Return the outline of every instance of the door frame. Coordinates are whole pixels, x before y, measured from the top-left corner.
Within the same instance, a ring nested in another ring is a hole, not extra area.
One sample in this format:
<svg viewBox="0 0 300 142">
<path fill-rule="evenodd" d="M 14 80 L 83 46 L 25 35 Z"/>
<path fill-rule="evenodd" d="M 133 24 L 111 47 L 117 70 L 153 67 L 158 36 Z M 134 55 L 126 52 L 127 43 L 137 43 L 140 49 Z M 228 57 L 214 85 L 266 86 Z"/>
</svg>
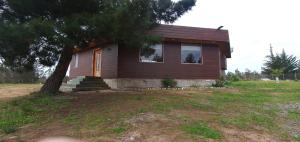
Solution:
<svg viewBox="0 0 300 142">
<path fill-rule="evenodd" d="M 93 76 L 97 77 L 95 76 L 100 77 L 101 77 L 102 67 L 102 52 L 100 48 L 99 49 L 95 49 L 93 53 Z M 97 64 L 96 59 L 96 53 L 97 53 L 100 52 L 100 75 L 98 76 L 96 74 L 96 65 L 97 67 L 96 62 Z"/>
</svg>

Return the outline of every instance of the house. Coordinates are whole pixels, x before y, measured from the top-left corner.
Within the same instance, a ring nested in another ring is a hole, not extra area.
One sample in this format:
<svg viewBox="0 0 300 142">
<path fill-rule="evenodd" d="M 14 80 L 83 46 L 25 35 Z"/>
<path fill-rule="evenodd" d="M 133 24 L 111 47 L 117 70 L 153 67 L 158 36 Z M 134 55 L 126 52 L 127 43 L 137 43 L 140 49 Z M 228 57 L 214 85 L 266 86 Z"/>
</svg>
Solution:
<svg viewBox="0 0 300 142">
<path fill-rule="evenodd" d="M 167 78 L 175 79 L 179 87 L 200 86 L 206 86 L 210 85 L 222 76 L 227 68 L 226 60 L 231 57 L 231 53 L 229 35 L 227 30 L 201 28 L 169 25 L 161 25 L 149 32 L 149 34 L 161 36 L 163 40 L 161 44 L 154 45 L 149 48 L 139 48 L 121 47 L 117 44 L 111 44 L 104 47 L 97 47 L 75 53 L 70 64 L 69 75 L 71 79 L 82 78 L 85 76 L 101 77 L 106 84 L 111 88 L 128 88 L 161 87 L 161 80 Z"/>
</svg>

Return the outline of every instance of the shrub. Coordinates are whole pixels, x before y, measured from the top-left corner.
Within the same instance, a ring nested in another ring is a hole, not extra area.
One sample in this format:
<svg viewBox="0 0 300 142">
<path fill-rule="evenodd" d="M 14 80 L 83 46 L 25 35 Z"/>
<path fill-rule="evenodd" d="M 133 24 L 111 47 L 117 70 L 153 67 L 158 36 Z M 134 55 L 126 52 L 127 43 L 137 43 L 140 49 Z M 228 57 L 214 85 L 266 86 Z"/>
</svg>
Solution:
<svg viewBox="0 0 300 142">
<path fill-rule="evenodd" d="M 224 78 L 224 77 L 219 78 L 221 79 L 216 80 L 216 83 L 212 84 L 213 87 L 224 87 L 226 83 L 225 79 Z"/>
<path fill-rule="evenodd" d="M 173 79 L 164 79 L 160 82 L 162 82 L 162 86 L 166 88 L 173 88 L 177 86 L 177 82 Z"/>
<path fill-rule="evenodd" d="M 227 72 L 226 78 L 227 80 L 233 82 L 240 81 L 240 80 L 239 76 L 233 73 L 229 72 L 228 74 Z"/>
</svg>

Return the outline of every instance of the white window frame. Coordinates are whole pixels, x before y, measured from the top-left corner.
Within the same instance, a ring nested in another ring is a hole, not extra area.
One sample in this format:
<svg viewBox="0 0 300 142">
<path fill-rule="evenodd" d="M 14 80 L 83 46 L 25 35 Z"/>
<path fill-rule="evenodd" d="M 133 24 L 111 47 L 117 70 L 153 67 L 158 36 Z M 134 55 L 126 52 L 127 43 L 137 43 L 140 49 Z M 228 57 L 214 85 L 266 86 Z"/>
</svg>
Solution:
<svg viewBox="0 0 300 142">
<path fill-rule="evenodd" d="M 143 62 L 141 59 L 141 52 L 142 48 L 139 49 L 139 59 L 138 57 L 139 63 L 144 63 L 157 64 L 163 64 L 165 59 L 164 54 L 164 44 L 160 43 L 159 44 L 155 44 L 154 46 L 159 45 L 161 45 L 162 49 L 162 55 L 163 59 L 162 62 Z"/>
<path fill-rule="evenodd" d="M 181 64 L 185 64 L 190 65 L 188 64 L 193 65 L 203 65 L 204 62 L 203 57 L 203 46 L 199 44 L 191 44 L 181 43 L 180 56 L 181 56 L 180 60 L 181 58 L 180 62 Z M 183 63 L 182 60 L 183 62 L 182 53 L 182 47 L 184 46 L 193 46 L 201 48 L 200 49 L 200 51 L 201 55 L 200 53 L 201 57 L 201 63 Z"/>
</svg>

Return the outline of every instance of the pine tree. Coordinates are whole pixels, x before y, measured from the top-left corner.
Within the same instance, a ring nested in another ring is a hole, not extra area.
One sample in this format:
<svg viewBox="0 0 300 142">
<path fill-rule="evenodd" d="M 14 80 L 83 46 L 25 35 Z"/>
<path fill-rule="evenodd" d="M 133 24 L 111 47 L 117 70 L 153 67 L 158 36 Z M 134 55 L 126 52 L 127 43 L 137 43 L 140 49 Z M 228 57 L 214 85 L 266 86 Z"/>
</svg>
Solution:
<svg viewBox="0 0 300 142">
<path fill-rule="evenodd" d="M 177 2 L 170 0 L 0 0 L 0 55 L 4 60 L 4 64 L 16 70 L 32 69 L 36 62 L 46 66 L 52 66 L 57 63 L 56 68 L 51 76 L 50 76 L 40 91 L 44 93 L 56 93 L 60 86 L 68 68 L 74 50 L 80 48 L 86 48 L 93 45 L 99 45 L 111 42 L 125 45 L 129 47 L 141 47 L 146 43 L 157 43 L 159 38 L 149 36 L 145 33 L 156 26 L 161 22 L 172 23 L 195 5 L 196 0 L 181 0 Z"/>
<path fill-rule="evenodd" d="M 282 74 L 282 79 L 285 79 L 285 76 L 290 73 L 294 73 L 292 72 L 297 68 L 299 60 L 297 60 L 297 57 L 293 55 L 287 55 L 284 49 L 283 49 L 281 54 L 278 54 L 274 55 L 272 45 L 270 48 L 270 55 L 266 56 L 266 60 L 264 64 L 264 67 L 262 67 L 262 72 L 267 75 L 275 77 L 274 76 L 274 71 L 275 71 L 277 75 L 278 71 L 282 71 L 281 76 Z"/>
</svg>

